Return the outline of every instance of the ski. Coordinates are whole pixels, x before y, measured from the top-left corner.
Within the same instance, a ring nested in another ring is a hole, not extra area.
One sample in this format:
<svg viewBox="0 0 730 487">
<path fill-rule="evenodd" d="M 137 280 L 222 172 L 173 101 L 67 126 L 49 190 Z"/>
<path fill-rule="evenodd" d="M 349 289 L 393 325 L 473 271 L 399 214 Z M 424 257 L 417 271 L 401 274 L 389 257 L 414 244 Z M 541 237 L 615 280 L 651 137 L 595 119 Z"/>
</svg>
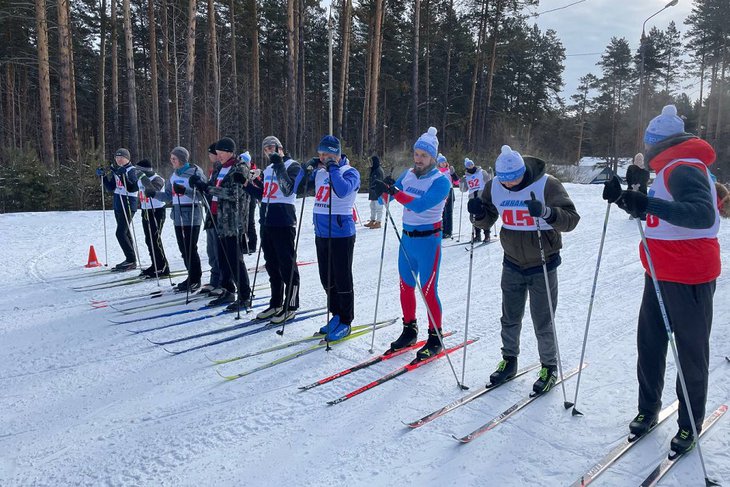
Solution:
<svg viewBox="0 0 730 487">
<path fill-rule="evenodd" d="M 252 352 L 239 356 L 222 359 L 212 359 L 206 355 L 206 358 L 214 364 L 219 365 L 228 363 L 280 350 L 311 341 L 320 340 L 323 335 L 316 335 L 312 336 L 308 336 L 280 344 L 264 349 Z M 362 325 L 352 326 L 351 330 L 353 333 L 367 328 L 372 329 L 372 324 L 370 325 Z M 376 326 L 385 323 L 392 321 L 390 319 L 376 322 Z"/>
<path fill-rule="evenodd" d="M 118 287 L 127 286 L 147 282 L 152 282 L 155 280 L 137 275 L 135 276 L 121 279 L 97 284 L 92 285 L 72 287 L 73 291 L 82 292 L 95 291 L 115 288 Z M 186 270 L 181 270 L 179 271 L 174 271 L 170 273 L 170 277 L 177 277 L 187 274 Z"/>
<path fill-rule="evenodd" d="M 730 362 L 730 356 L 727 356 L 725 357 L 726 361 Z"/>
<path fill-rule="evenodd" d="M 221 377 L 228 381 L 235 380 L 255 373 L 290 361 L 321 349 L 325 349 L 329 346 L 334 346 L 345 342 L 368 334 L 371 330 L 372 325 L 368 325 L 366 328 L 351 334 L 341 340 L 329 342 L 320 341 L 319 343 L 284 356 L 267 363 L 244 372 L 233 375 L 223 375 L 217 369 L 216 371 Z M 376 325 L 376 330 L 394 324 L 398 319 L 392 319 L 381 325 Z"/>
<path fill-rule="evenodd" d="M 184 295 L 182 296 L 177 294 L 175 296 L 165 300 L 159 300 L 152 303 L 135 306 L 126 307 L 121 307 L 117 304 L 111 304 L 107 306 L 117 312 L 124 315 L 129 315 L 138 313 L 151 311 L 163 308 L 189 304 L 197 301 L 208 300 L 213 300 L 214 298 L 206 295 L 196 294 L 192 294 L 188 299 L 188 304 Z"/>
<path fill-rule="evenodd" d="M 604 472 L 620 458 L 631 448 L 676 412 L 678 408 L 678 401 L 676 401 L 669 406 L 663 409 L 658 416 L 657 424 L 653 426 L 644 434 L 638 437 L 628 437 L 611 450 L 594 465 L 578 480 L 571 485 L 571 487 L 584 487 L 592 483 L 598 476 Z"/>
<path fill-rule="evenodd" d="M 470 442 L 507 420 L 525 407 L 546 394 L 534 395 L 531 394 L 511 406 L 499 415 L 470 433 L 462 437 L 451 436 L 456 440 L 463 444 Z M 564 376 L 565 381 L 578 373 L 579 369 L 583 368 L 588 364 L 584 364 L 574 369 Z M 562 382 L 559 378 L 553 387 L 554 388 Z"/>
<path fill-rule="evenodd" d="M 196 312 L 210 310 L 217 308 L 224 305 L 212 306 L 207 304 L 205 305 L 190 309 L 188 308 L 180 310 L 162 313 L 156 315 L 134 318 L 123 320 L 117 320 L 108 318 L 108 321 L 114 324 L 128 324 L 137 323 L 143 321 L 171 317 Z M 251 309 L 262 306 L 265 303 L 261 303 L 253 306 Z M 255 300 L 267 298 L 267 296 L 260 298 L 255 298 Z"/>
<path fill-rule="evenodd" d="M 164 346 L 189 340 L 209 336 L 220 333 L 231 331 L 269 321 L 265 319 L 259 319 L 255 318 L 239 323 L 224 327 L 179 338 L 165 341 L 155 341 L 148 339 L 152 344 Z M 294 318 L 286 322 L 291 323 L 303 320 L 313 316 L 317 316 L 323 314 L 321 311 L 327 308 L 317 308 L 309 310 L 304 310 L 300 313 L 307 316 L 299 316 L 299 314 Z"/>
<path fill-rule="evenodd" d="M 356 365 L 307 385 L 298 387 L 301 391 L 309 390 L 332 381 L 349 374 L 395 357 L 401 355 L 406 352 L 422 347 L 427 341 L 423 340 L 414 344 L 391 353 L 384 353 L 378 356 L 369 359 Z M 444 332 L 443 337 L 445 338 L 452 335 L 454 332 Z"/>
<path fill-rule="evenodd" d="M 175 351 L 162 348 L 171 355 L 177 355 L 219 344 L 227 342 L 267 330 L 274 329 L 280 326 L 280 324 L 275 324 L 269 323 L 261 327 L 223 338 L 185 349 Z M 289 323 L 296 321 L 302 321 L 326 314 L 326 311 L 320 311 L 320 312 L 307 315 L 307 316 L 286 321 Z"/>
<path fill-rule="evenodd" d="M 516 375 L 501 383 L 494 385 L 490 384 L 480 389 L 460 398 L 445 406 L 415 421 L 404 424 L 408 427 L 414 429 L 424 425 L 466 404 L 491 391 L 506 383 L 511 381 L 527 373 L 540 367 L 539 362 L 517 371 Z"/>
<path fill-rule="evenodd" d="M 328 405 L 333 405 L 341 403 L 373 388 L 411 371 L 445 356 L 464 347 L 463 342 L 458 345 L 444 350 L 438 354 L 423 360 L 418 361 L 414 361 L 363 386 L 336 399 L 327 402 Z M 467 345 L 470 345 L 479 339 L 477 338 L 467 341 Z"/>
<path fill-rule="evenodd" d="M 477 249 L 485 246 L 489 244 L 498 241 L 495 239 L 493 240 L 484 241 L 474 246 L 475 251 Z M 464 250 L 468 252 L 469 250 L 470 252 L 470 248 L 465 248 Z"/>
<path fill-rule="evenodd" d="M 670 455 L 659 463 L 656 467 L 646 478 L 640 485 L 643 487 L 648 487 L 656 485 L 677 462 L 689 452 L 683 454 L 673 455 L 670 452 Z M 704 420 L 699 437 L 702 438 L 707 431 L 726 413 L 728 406 L 726 405 L 721 405 L 708 417 Z"/>
</svg>

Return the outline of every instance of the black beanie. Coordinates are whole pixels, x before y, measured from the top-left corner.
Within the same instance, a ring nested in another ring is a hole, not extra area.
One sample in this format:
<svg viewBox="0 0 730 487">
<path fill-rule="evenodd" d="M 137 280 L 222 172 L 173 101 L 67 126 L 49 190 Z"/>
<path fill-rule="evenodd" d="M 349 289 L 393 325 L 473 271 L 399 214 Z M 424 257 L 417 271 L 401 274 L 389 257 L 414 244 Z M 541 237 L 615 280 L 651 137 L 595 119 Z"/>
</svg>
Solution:
<svg viewBox="0 0 730 487">
<path fill-rule="evenodd" d="M 208 153 L 211 154 L 216 155 L 216 147 L 217 143 L 215 142 L 211 144 L 208 149 Z"/>
<path fill-rule="evenodd" d="M 231 138 L 225 137 L 218 141 L 215 145 L 216 151 L 220 150 L 221 151 L 233 153 L 235 152 L 235 142 Z"/>
</svg>

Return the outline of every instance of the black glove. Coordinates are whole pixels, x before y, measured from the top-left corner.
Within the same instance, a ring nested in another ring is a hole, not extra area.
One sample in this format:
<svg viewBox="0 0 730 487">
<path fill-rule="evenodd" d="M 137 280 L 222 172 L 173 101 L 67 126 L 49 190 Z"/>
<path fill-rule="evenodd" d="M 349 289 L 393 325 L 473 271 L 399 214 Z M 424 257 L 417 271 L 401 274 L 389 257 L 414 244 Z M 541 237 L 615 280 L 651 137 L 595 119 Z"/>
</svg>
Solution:
<svg viewBox="0 0 730 487">
<path fill-rule="evenodd" d="M 393 184 L 389 184 L 385 181 L 381 180 L 375 180 L 373 183 L 373 189 L 376 193 L 381 194 L 386 193 L 390 195 L 395 195 L 398 191 L 397 186 L 396 188 Z M 391 180 L 392 182 L 392 177 Z"/>
<path fill-rule="evenodd" d="M 638 191 L 628 190 L 630 191 L 623 191 L 616 203 L 621 208 L 635 218 L 639 218 L 646 214 L 648 203 L 648 196 Z"/>
<path fill-rule="evenodd" d="M 154 198 L 157 192 L 154 188 L 150 187 L 144 189 L 144 195 L 148 198 Z"/>
<path fill-rule="evenodd" d="M 383 181 L 388 185 L 391 186 L 395 185 L 396 181 L 390 176 L 386 176 Z"/>
<path fill-rule="evenodd" d="M 231 177 L 235 183 L 242 185 L 246 183 L 247 179 L 242 172 L 234 172 Z"/>
<path fill-rule="evenodd" d="M 614 175 L 610 180 L 604 183 L 604 187 L 602 195 L 602 198 L 610 203 L 613 203 L 617 201 L 621 195 L 622 191 L 620 179 L 618 176 Z"/>
<path fill-rule="evenodd" d="M 177 183 L 173 183 L 173 194 L 181 196 L 185 194 L 186 188 L 185 186 Z"/>
<path fill-rule="evenodd" d="M 315 171 L 320 163 L 320 162 L 319 158 L 315 157 L 314 157 L 308 161 L 306 165 L 306 171 L 309 172 Z"/>
<path fill-rule="evenodd" d="M 283 159 L 276 151 L 269 156 L 269 160 L 271 164 L 275 166 L 279 166 L 283 165 Z"/>
<path fill-rule="evenodd" d="M 339 168 L 339 166 L 338 162 L 334 159 L 328 159 L 326 162 L 326 168 L 328 172 L 330 172 L 335 169 Z"/>
<path fill-rule="evenodd" d="M 207 191 L 208 185 L 206 182 L 204 182 L 200 176 L 196 174 L 194 174 L 189 177 L 189 182 L 190 186 L 195 187 L 199 191 L 204 193 Z"/>
<path fill-rule="evenodd" d="M 534 193 L 535 192 L 531 192 L 531 200 L 524 200 L 527 205 L 530 216 L 536 218 L 541 218 L 546 219 L 550 216 L 552 212 L 551 208 L 544 205 L 542 201 L 536 199 Z"/>
<path fill-rule="evenodd" d="M 468 200 L 467 209 L 470 214 L 477 220 L 483 219 L 486 215 L 486 211 L 483 202 L 481 198 L 477 197 L 478 198 L 472 198 Z"/>
</svg>

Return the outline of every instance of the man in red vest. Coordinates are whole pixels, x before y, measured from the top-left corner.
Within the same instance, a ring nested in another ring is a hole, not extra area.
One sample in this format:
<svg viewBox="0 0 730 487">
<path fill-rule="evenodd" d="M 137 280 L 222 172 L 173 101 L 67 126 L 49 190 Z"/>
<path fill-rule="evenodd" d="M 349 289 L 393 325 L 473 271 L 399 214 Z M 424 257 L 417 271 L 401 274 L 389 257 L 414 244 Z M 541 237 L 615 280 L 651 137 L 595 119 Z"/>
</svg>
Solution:
<svg viewBox="0 0 730 487">
<path fill-rule="evenodd" d="M 713 297 L 721 266 L 718 238 L 719 216 L 716 191 L 708 167 L 715 162 L 716 153 L 707 142 L 684 132 L 684 121 L 677 116 L 676 106 L 668 105 L 649 123 L 644 138 L 646 159 L 657 176 L 647 195 L 635 190 L 622 191 L 616 178 L 606 184 L 603 194 L 604 199 L 617 205 L 636 218 L 646 212 L 646 238 L 662 297 L 675 338 L 695 424 L 699 433 L 704 416 L 708 382 L 709 342 L 713 312 Z M 647 432 L 656 422 L 661 406 L 668 338 L 643 245 L 640 249 L 640 257 L 646 271 L 643 295 L 638 322 L 638 361 L 637 372 L 639 383 L 638 416 L 629 424 L 632 434 L 639 436 Z M 679 430 L 671 442 L 671 450 L 682 454 L 694 447 L 696 440 L 692 431 L 690 414 L 678 378 L 676 388 L 680 404 L 678 422 Z"/>
</svg>

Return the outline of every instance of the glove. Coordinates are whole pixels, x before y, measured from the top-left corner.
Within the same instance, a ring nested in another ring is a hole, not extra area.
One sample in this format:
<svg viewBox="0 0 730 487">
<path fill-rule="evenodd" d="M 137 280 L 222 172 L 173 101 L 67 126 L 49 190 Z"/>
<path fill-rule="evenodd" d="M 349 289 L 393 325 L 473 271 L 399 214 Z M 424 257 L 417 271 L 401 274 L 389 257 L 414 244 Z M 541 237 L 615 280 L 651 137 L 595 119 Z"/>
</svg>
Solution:
<svg viewBox="0 0 730 487">
<path fill-rule="evenodd" d="M 531 193 L 532 199 L 524 201 L 527 205 L 530 216 L 534 218 L 548 219 L 552 212 L 551 208 L 544 205 L 541 201 L 536 199 L 533 192 Z"/>
<path fill-rule="evenodd" d="M 103 177 L 105 173 L 104 169 L 102 167 L 98 167 L 95 172 L 97 177 Z"/>
<path fill-rule="evenodd" d="M 278 153 L 274 152 L 269 156 L 269 160 L 271 164 L 275 166 L 279 166 L 283 165 L 283 161 L 284 162 L 282 158 Z"/>
<path fill-rule="evenodd" d="M 478 198 L 472 198 L 468 200 L 467 209 L 470 214 L 477 220 L 483 219 L 486 215 L 486 213 L 483 202 L 481 198 L 477 197 Z"/>
<path fill-rule="evenodd" d="M 315 157 L 313 157 L 306 163 L 305 168 L 306 171 L 309 172 L 315 171 L 320 163 L 320 162 L 319 158 Z"/>
<path fill-rule="evenodd" d="M 231 177 L 235 183 L 242 185 L 246 184 L 247 180 L 243 173 L 239 172 L 234 172 Z"/>
<path fill-rule="evenodd" d="M 382 180 L 375 180 L 373 183 L 373 189 L 376 193 L 381 194 L 386 193 L 390 195 L 394 195 L 398 192 L 398 188 L 394 186 L 394 185 Z M 391 180 L 392 182 L 392 178 L 386 178 Z"/>
<path fill-rule="evenodd" d="M 339 169 L 339 165 L 337 161 L 333 159 L 330 159 L 326 161 L 326 168 L 328 172 L 330 172 L 335 169 Z"/>
<path fill-rule="evenodd" d="M 173 192 L 175 195 L 179 195 L 181 196 L 185 194 L 186 188 L 185 186 L 174 182 L 173 187 Z"/>
<path fill-rule="evenodd" d="M 610 203 L 614 203 L 620 198 L 622 191 L 619 176 L 614 175 L 608 182 L 604 183 L 604 187 L 602 195 L 602 198 Z"/>
<path fill-rule="evenodd" d="M 194 174 L 189 177 L 189 182 L 190 186 L 195 187 L 198 191 L 203 193 L 207 192 L 208 186 L 206 182 L 203 182 L 202 178 L 198 174 Z"/>
<path fill-rule="evenodd" d="M 155 189 L 150 187 L 151 188 L 145 188 L 144 191 L 144 195 L 148 198 L 154 198 L 157 192 Z"/>
<path fill-rule="evenodd" d="M 261 174 L 261 170 L 257 168 L 258 169 L 254 169 L 251 173 L 253 179 L 257 179 L 259 178 Z"/>
<path fill-rule="evenodd" d="M 383 181 L 388 185 L 391 186 L 395 185 L 396 181 L 390 176 L 386 176 Z"/>
<path fill-rule="evenodd" d="M 646 214 L 648 203 L 648 196 L 638 191 L 628 190 L 630 191 L 622 191 L 621 195 L 616 202 L 619 207 L 635 218 L 639 218 Z"/>
</svg>

